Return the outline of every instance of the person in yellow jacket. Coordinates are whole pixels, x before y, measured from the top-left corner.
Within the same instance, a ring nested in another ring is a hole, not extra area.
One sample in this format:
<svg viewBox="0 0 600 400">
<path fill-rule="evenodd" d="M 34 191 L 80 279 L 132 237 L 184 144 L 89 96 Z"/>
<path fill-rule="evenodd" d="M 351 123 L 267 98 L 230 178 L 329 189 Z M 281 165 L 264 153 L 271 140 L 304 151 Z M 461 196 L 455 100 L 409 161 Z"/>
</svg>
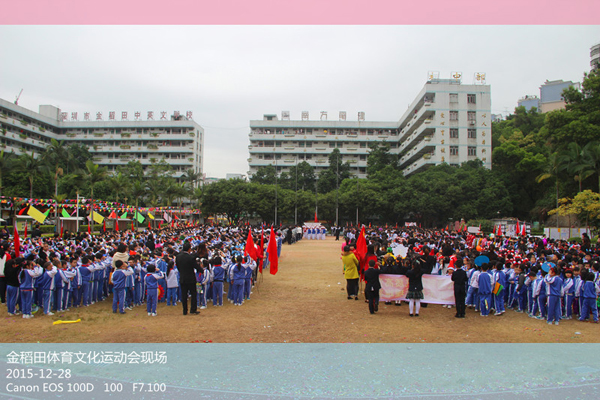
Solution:
<svg viewBox="0 0 600 400">
<path fill-rule="evenodd" d="M 350 250 L 350 246 L 346 245 L 343 249 L 342 258 L 344 275 L 347 282 L 347 288 L 348 300 L 351 300 L 353 296 L 358 301 L 359 281 L 359 277 L 358 268 L 359 262 L 357 258 Z"/>
</svg>

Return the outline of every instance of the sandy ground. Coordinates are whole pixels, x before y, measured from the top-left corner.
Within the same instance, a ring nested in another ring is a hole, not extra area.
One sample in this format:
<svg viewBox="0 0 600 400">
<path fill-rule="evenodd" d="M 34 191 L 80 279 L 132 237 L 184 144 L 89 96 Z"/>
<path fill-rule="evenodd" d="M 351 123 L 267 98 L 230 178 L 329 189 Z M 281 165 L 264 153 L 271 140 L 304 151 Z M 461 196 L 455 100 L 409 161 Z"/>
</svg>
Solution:
<svg viewBox="0 0 600 400">
<path fill-rule="evenodd" d="M 422 309 L 420 318 L 409 318 L 407 304 L 386 306 L 382 303 L 377 314 L 371 315 L 362 295 L 359 301 L 347 301 L 340 257 L 340 243 L 329 237 L 322 241 L 303 240 L 293 245 L 283 245 L 278 275 L 270 275 L 267 270 L 254 289 L 250 300 L 238 308 L 225 301 L 223 308 L 210 306 L 198 316 L 183 316 L 181 306 L 171 307 L 159 303 L 158 317 L 148 317 L 144 306 L 135 308 L 124 315 L 112 314 L 111 300 L 52 316 L 37 315 L 29 320 L 5 315 L 0 326 L 0 341 L 6 343 L 56 342 L 137 343 L 142 342 L 175 343 L 205 342 L 222 343 L 344 343 L 447 343 L 600 343 L 600 325 L 570 320 L 561 322 L 560 326 L 553 326 L 509 310 L 504 316 L 483 318 L 470 309 L 465 319 L 454 319 L 455 310 L 433 305 Z M 79 318 L 82 322 L 74 324 L 51 325 L 54 320 L 75 320 Z"/>
</svg>

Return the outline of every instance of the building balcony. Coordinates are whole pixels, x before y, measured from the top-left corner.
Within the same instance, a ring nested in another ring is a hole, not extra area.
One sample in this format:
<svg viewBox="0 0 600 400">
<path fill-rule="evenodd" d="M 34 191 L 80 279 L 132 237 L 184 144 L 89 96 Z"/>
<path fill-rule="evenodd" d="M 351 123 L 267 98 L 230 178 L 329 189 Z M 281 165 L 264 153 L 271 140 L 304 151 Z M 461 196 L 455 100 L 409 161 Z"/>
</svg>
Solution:
<svg viewBox="0 0 600 400">
<path fill-rule="evenodd" d="M 401 158 L 400 163 L 401 168 L 406 168 L 412 163 L 413 163 L 427 153 L 430 153 L 435 150 L 435 146 L 429 141 L 423 140 L 417 144 L 412 148 Z"/>
</svg>

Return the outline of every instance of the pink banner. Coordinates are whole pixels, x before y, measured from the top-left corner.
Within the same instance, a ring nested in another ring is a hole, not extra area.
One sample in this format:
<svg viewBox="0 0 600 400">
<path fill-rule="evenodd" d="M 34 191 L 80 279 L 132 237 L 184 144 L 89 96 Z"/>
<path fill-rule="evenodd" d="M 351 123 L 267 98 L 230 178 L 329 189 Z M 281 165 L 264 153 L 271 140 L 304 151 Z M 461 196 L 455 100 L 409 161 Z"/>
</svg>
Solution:
<svg viewBox="0 0 600 400">
<path fill-rule="evenodd" d="M 421 302 L 436 304 L 455 304 L 454 297 L 454 285 L 449 276 L 427 275 L 423 275 L 422 279 L 423 287 L 423 292 L 424 298 Z M 406 300 L 406 296 L 408 289 L 408 278 L 403 275 L 386 275 L 379 276 L 381 285 L 380 300 L 385 301 Z"/>
</svg>

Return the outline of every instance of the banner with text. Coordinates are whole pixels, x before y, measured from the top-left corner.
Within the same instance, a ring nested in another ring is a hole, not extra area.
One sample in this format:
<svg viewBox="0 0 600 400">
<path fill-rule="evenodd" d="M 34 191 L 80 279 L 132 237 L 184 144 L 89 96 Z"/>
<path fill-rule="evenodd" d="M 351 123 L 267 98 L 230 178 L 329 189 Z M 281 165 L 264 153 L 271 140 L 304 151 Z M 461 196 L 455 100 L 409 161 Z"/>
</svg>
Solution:
<svg viewBox="0 0 600 400">
<path fill-rule="evenodd" d="M 449 276 L 427 275 L 423 275 L 422 278 L 424 299 L 421 302 L 436 304 L 454 304 L 454 285 Z M 406 300 L 406 295 L 408 291 L 408 278 L 403 275 L 386 275 L 380 275 L 381 290 L 380 293 L 380 300 L 385 301 Z"/>
</svg>

